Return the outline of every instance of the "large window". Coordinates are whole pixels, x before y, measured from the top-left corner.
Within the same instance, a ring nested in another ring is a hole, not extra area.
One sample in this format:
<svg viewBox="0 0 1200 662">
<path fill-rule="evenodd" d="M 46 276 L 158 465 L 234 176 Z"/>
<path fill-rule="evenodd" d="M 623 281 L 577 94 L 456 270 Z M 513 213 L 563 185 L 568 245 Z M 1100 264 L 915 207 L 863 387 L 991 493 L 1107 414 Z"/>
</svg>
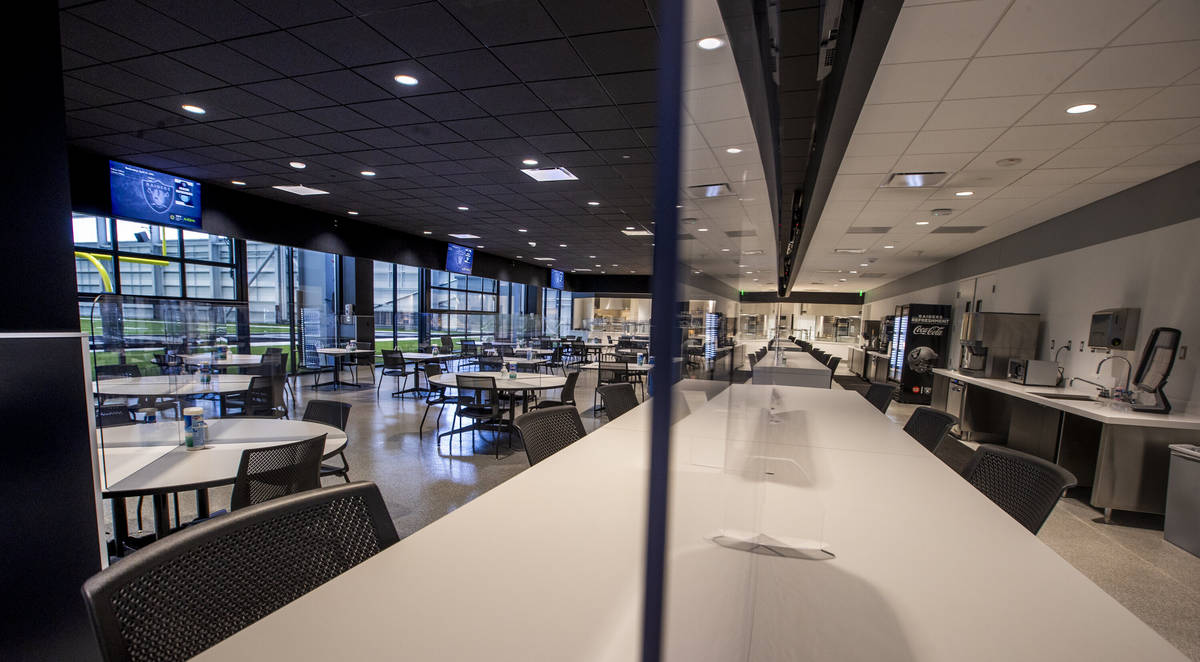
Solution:
<svg viewBox="0 0 1200 662">
<path fill-rule="evenodd" d="M 430 270 L 430 335 L 435 338 L 445 335 L 464 339 L 490 340 L 495 337 L 498 305 L 498 282 L 494 279 L 477 276 L 469 276 L 437 270 Z"/>
<path fill-rule="evenodd" d="M 573 306 L 571 293 L 551 288 L 543 288 L 543 331 L 546 335 L 559 336 L 569 335 L 573 326 L 572 322 Z"/>
<path fill-rule="evenodd" d="M 418 344 L 420 301 L 421 297 L 420 284 L 421 268 L 374 261 L 374 307 L 376 347 L 382 349 L 390 349 L 397 346 L 406 351 L 416 351 Z"/>
<path fill-rule="evenodd" d="M 233 300 L 237 298 L 236 269 L 232 240 L 227 237 L 99 216 L 72 214 L 78 291 L 82 294 L 114 293 L 133 296 L 176 297 L 212 300 Z"/>
<path fill-rule="evenodd" d="M 247 290 L 252 344 L 256 347 L 280 347 L 287 352 L 290 343 L 291 305 L 291 296 L 289 248 L 260 242 L 246 241 Z"/>
</svg>

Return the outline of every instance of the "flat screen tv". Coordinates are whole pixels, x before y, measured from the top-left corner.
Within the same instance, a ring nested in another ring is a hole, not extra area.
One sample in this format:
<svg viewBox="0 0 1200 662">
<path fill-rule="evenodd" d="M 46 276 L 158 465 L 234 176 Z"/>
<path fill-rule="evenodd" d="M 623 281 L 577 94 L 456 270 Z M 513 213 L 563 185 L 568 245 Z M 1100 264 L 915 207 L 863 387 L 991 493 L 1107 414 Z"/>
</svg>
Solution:
<svg viewBox="0 0 1200 662">
<path fill-rule="evenodd" d="M 564 272 L 556 269 L 550 269 L 550 284 L 551 288 L 562 290 L 565 289 Z"/>
<path fill-rule="evenodd" d="M 198 182 L 135 166 L 114 161 L 109 161 L 112 216 L 120 218 L 143 221 L 198 230 L 201 226 L 201 188 Z"/>
<path fill-rule="evenodd" d="M 468 275 L 472 273 L 473 259 L 473 249 L 463 246 L 455 244 L 448 244 L 447 250 L 446 267 L 447 271 Z"/>
</svg>

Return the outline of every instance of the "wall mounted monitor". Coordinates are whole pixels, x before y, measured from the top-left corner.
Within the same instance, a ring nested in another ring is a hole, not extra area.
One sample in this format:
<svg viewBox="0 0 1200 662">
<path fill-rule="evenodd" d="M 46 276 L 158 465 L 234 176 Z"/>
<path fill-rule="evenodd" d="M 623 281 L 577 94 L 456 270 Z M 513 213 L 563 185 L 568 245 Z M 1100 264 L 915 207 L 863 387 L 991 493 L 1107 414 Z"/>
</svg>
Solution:
<svg viewBox="0 0 1200 662">
<path fill-rule="evenodd" d="M 555 269 L 550 269 L 550 287 L 552 288 L 561 290 L 565 289 L 565 277 L 563 271 Z"/>
<path fill-rule="evenodd" d="M 473 249 L 463 246 L 455 244 L 447 244 L 446 271 L 468 275 L 472 273 L 473 259 Z"/>
<path fill-rule="evenodd" d="M 111 208 L 113 217 L 175 226 L 187 229 L 199 229 L 201 225 L 201 188 L 198 182 L 135 166 L 109 160 Z"/>
</svg>

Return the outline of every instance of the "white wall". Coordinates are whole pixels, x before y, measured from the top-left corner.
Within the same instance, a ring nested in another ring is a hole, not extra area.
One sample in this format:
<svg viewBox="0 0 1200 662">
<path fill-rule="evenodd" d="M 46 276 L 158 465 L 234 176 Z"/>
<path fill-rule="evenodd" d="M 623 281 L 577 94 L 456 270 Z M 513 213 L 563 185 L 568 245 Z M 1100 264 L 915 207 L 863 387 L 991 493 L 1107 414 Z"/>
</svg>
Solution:
<svg viewBox="0 0 1200 662">
<path fill-rule="evenodd" d="M 1059 345 L 1071 339 L 1074 350 L 1060 357 L 1067 377 L 1076 376 L 1096 380 L 1096 365 L 1108 354 L 1079 349 L 1079 342 L 1086 341 L 1091 313 L 1107 308 L 1130 307 L 1142 309 L 1134 351 L 1113 352 L 1129 359 L 1136 367 L 1150 330 L 1161 325 L 1182 330 L 1182 345 L 1200 349 L 1200 218 L 999 270 L 977 275 L 985 312 L 1039 313 L 1042 319 L 1038 358 L 1052 360 L 1051 338 Z M 894 312 L 895 305 L 910 303 L 953 304 L 956 325 L 961 316 L 964 300 L 954 298 L 960 283 L 955 281 L 864 305 L 864 319 L 880 319 Z M 1200 355 L 1189 354 L 1186 359 L 1177 361 L 1165 391 L 1176 409 L 1200 412 Z M 1124 383 L 1124 362 L 1110 361 L 1113 376 L 1119 375 Z M 958 348 L 952 348 L 952 365 L 957 363 Z"/>
</svg>

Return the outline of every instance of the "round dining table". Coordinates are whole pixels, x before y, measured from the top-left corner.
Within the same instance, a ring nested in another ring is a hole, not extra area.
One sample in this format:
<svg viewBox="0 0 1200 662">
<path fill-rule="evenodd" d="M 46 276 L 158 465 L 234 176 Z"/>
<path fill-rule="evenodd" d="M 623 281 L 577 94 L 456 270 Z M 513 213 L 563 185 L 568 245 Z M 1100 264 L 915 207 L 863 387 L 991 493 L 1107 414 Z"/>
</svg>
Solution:
<svg viewBox="0 0 1200 662">
<path fill-rule="evenodd" d="M 429 383 L 440 387 L 457 388 L 457 375 L 476 377 L 494 377 L 496 390 L 511 395 L 528 395 L 538 391 L 562 388 L 566 383 L 566 377 L 534 373 L 509 373 L 509 375 L 494 371 L 479 371 L 475 372 L 445 373 L 429 378 Z M 510 430 L 515 416 L 516 402 L 520 399 L 522 414 L 528 410 L 528 397 L 510 397 L 509 401 L 507 425 Z M 478 428 L 474 426 L 467 427 L 439 434 L 439 438 L 446 435 Z"/>
<path fill-rule="evenodd" d="M 214 368 L 244 367 L 262 365 L 262 354 L 241 354 L 227 353 L 224 358 L 218 358 L 210 353 L 200 353 L 198 354 L 182 354 L 178 355 L 186 365 L 193 366 L 208 365 Z"/>
<path fill-rule="evenodd" d="M 183 421 L 177 421 L 104 427 L 97 430 L 98 461 L 103 497 L 112 501 L 114 537 L 118 542 L 129 536 L 124 499 L 129 497 L 152 496 L 155 531 L 159 538 L 169 533 L 168 494 L 196 490 L 198 516 L 208 515 L 207 488 L 235 483 L 242 451 L 300 441 L 325 434 L 326 438 L 322 458 L 328 458 L 342 451 L 347 443 L 347 433 L 335 427 L 314 422 L 267 418 L 232 417 L 207 419 L 208 437 L 204 449 L 190 450 L 181 443 L 184 438 Z"/>
</svg>

